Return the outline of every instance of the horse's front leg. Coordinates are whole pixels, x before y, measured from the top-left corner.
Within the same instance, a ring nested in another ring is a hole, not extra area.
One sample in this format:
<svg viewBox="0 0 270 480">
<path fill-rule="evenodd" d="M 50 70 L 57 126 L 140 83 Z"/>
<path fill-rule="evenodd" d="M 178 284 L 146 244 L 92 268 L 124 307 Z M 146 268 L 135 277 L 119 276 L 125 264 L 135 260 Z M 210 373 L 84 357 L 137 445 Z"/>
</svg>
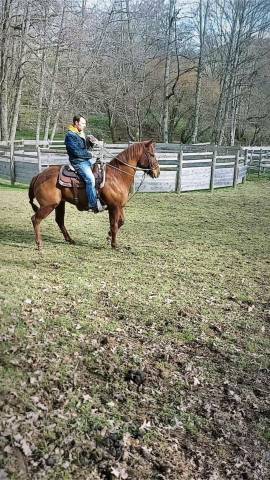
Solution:
<svg viewBox="0 0 270 480">
<path fill-rule="evenodd" d="M 120 207 L 118 213 L 118 230 L 123 226 L 124 222 L 124 217 L 125 219 L 124 212 L 124 211 L 122 207 Z M 112 236 L 111 228 L 108 233 L 107 240 L 111 244 Z"/>
<path fill-rule="evenodd" d="M 124 224 L 125 219 L 124 210 L 123 208 L 120 208 L 119 212 L 118 225 L 118 229 L 120 229 Z"/>
<path fill-rule="evenodd" d="M 112 248 L 116 248 L 117 247 L 116 238 L 119 227 L 120 209 L 116 207 L 116 208 L 111 209 L 109 210 L 110 230 L 109 234 L 111 238 L 111 244 Z"/>
</svg>

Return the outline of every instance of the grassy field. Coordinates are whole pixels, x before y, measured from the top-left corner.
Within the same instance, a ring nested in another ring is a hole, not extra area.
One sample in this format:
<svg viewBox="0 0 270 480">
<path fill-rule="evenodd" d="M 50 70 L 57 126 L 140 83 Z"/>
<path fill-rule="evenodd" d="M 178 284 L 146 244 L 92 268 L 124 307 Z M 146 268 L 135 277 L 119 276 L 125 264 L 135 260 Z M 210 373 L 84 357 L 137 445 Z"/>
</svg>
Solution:
<svg viewBox="0 0 270 480">
<path fill-rule="evenodd" d="M 1 208 L 0 239 L 1 248 L 0 303 L 1 323 L 0 478 L 19 479 L 137 480 L 266 479 L 269 473 L 269 322 L 270 318 L 269 287 L 270 257 L 269 252 L 270 182 L 266 180 L 246 183 L 234 189 L 182 194 L 137 194 L 126 209 L 127 221 L 119 238 L 120 248 L 113 252 L 105 241 L 108 225 L 107 213 L 93 215 L 67 206 L 66 225 L 77 245 L 66 245 L 52 217 L 43 222 L 44 252 L 40 255 L 35 248 L 26 189 L 1 186 L 0 191 Z"/>
</svg>

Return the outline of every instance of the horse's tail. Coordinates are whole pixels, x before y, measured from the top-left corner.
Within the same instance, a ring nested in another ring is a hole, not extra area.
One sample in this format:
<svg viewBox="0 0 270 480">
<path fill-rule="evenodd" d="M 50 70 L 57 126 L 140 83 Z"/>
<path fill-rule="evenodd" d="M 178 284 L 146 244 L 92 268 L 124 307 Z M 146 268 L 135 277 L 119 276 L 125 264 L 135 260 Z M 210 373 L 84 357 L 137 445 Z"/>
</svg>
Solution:
<svg viewBox="0 0 270 480">
<path fill-rule="evenodd" d="M 33 203 L 34 197 L 35 199 L 34 187 L 35 181 L 36 183 L 37 176 L 34 176 L 32 179 L 30 184 L 28 193 L 29 197 L 29 202 L 31 205 L 34 211 L 37 212 L 38 210 L 38 206 Z"/>
</svg>

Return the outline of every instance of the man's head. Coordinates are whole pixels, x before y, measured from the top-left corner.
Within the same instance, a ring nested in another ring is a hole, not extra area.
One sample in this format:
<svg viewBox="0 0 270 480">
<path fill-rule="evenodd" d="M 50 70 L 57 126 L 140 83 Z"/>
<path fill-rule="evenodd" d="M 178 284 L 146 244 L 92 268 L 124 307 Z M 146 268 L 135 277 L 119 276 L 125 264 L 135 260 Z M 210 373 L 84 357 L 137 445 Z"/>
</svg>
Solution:
<svg viewBox="0 0 270 480">
<path fill-rule="evenodd" d="M 73 125 L 77 128 L 79 132 L 83 132 L 86 126 L 86 120 L 83 116 L 77 115 L 76 114 L 73 118 Z"/>
</svg>

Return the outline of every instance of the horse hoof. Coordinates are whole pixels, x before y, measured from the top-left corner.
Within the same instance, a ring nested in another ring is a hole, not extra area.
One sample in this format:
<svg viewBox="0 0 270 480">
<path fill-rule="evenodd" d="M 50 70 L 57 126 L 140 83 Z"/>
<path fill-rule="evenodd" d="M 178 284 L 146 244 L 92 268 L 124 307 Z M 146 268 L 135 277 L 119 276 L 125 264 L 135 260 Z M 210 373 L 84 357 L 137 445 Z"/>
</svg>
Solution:
<svg viewBox="0 0 270 480">
<path fill-rule="evenodd" d="M 77 243 L 72 239 L 69 239 L 67 240 L 69 244 L 70 242 L 71 245 L 75 245 Z"/>
</svg>

